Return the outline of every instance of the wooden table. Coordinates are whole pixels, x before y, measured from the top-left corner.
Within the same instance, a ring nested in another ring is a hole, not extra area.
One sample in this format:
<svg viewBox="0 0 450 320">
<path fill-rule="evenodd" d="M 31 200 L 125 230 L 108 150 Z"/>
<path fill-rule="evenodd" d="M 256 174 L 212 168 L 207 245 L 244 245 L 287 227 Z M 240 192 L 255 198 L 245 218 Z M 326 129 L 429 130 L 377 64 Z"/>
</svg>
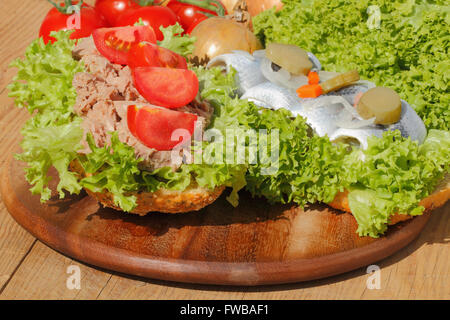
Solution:
<svg viewBox="0 0 450 320">
<path fill-rule="evenodd" d="M 450 203 L 434 212 L 427 226 L 418 239 L 396 254 L 378 263 L 381 270 L 381 289 L 368 289 L 366 283 L 369 277 L 364 268 L 331 278 L 303 283 L 260 287 L 227 287 L 183 284 L 139 278 L 111 272 L 78 262 L 53 250 L 33 237 L 13 220 L 0 200 L 0 299 L 7 299 L 450 299 L 450 222 L 449 217 Z M 28 116 L 26 110 L 15 108 L 6 88 L 16 71 L 7 67 L 11 60 L 23 54 L 26 47 L 37 35 L 40 24 L 50 6 L 45 0 L 1 0 L 0 13 L 0 169 L 4 169 L 7 159 L 17 146 L 20 137 L 19 130 Z M 81 271 L 81 289 L 67 289 L 66 282 L 69 276 L 68 267 L 73 265 L 78 266 Z"/>
</svg>

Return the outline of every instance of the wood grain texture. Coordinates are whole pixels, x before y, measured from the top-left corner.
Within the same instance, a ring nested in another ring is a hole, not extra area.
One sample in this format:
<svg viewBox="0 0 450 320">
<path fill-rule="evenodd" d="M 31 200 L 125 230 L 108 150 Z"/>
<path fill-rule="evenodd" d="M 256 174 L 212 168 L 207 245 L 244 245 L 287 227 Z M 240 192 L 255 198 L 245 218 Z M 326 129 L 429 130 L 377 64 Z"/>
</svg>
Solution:
<svg viewBox="0 0 450 320">
<path fill-rule="evenodd" d="M 51 297 L 65 299 L 69 298 L 104 299 L 450 299 L 450 218 L 450 203 L 432 213 L 429 223 L 417 239 L 405 248 L 378 263 L 381 269 L 381 290 L 367 290 L 366 285 L 367 276 L 365 267 L 340 275 L 325 279 L 294 284 L 254 287 L 233 287 L 179 284 L 165 281 L 149 280 L 101 270 L 69 259 L 70 263 L 81 267 L 83 279 L 80 290 L 75 293 L 71 290 L 62 288 L 67 278 L 66 264 L 59 261 L 67 258 L 37 241 L 11 218 L 4 206 L 0 202 L 0 299 L 14 298 L 39 299 Z M 2 0 L 0 14 L 0 43 L 8 43 L 0 47 L 0 170 L 5 167 L 7 159 L 20 139 L 19 129 L 27 117 L 27 111 L 14 108 L 5 88 L 16 71 L 7 67 L 11 60 L 23 54 L 26 47 L 37 35 L 39 26 L 50 5 L 44 0 Z M 59 288 L 57 297 L 51 293 L 55 287 Z M 91 272 L 102 276 L 88 276 Z"/>
<path fill-rule="evenodd" d="M 138 276 L 181 282 L 228 285 L 250 285 L 275 284 L 313 280 L 345 272 L 379 261 L 405 246 L 417 236 L 426 224 L 430 215 L 425 214 L 409 221 L 392 226 L 385 235 L 378 239 L 357 236 L 357 222 L 351 214 L 340 212 L 323 205 L 315 205 L 304 210 L 294 205 L 270 205 L 263 199 L 254 199 L 249 194 L 241 193 L 240 205 L 234 209 L 223 196 L 201 211 L 172 215 L 155 212 L 143 217 L 128 214 L 100 206 L 95 199 L 85 195 L 68 196 L 60 201 L 56 188 L 58 181 L 56 171 L 51 172 L 52 199 L 42 205 L 37 194 L 32 196 L 29 191 L 30 186 L 23 176 L 24 164 L 12 158 L 1 177 L 0 189 L 5 205 L 15 220 L 36 237 L 53 248 L 74 258 L 100 267 Z"/>
</svg>

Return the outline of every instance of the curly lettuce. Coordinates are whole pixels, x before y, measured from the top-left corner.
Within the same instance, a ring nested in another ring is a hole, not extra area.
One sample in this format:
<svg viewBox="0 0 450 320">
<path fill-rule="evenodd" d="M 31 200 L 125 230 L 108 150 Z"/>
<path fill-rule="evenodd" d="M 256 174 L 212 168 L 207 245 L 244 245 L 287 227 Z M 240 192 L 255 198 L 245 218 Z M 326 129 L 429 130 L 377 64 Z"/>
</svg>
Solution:
<svg viewBox="0 0 450 320">
<path fill-rule="evenodd" d="M 420 201 L 431 194 L 444 175 L 449 172 L 450 162 L 450 132 L 441 130 L 431 130 L 423 144 L 419 146 L 417 142 L 401 136 L 400 131 L 387 132 L 380 138 L 372 137 L 368 139 L 368 147 L 365 151 L 355 150 L 343 160 L 342 176 L 342 182 L 350 192 L 348 196 L 350 208 L 358 223 L 358 228 L 357 232 L 361 235 L 368 235 L 374 238 L 385 232 L 392 215 L 398 213 L 413 215 L 419 215 L 423 213 L 424 208 L 419 205 Z"/>
<path fill-rule="evenodd" d="M 45 201 L 51 198 L 51 192 L 48 186 L 49 178 L 47 174 L 50 167 L 54 166 L 58 172 L 60 180 L 57 187 L 60 196 L 64 197 L 64 190 L 73 193 L 78 193 L 81 187 L 73 173 L 69 171 L 68 166 L 70 162 L 78 156 L 76 152 L 82 138 L 81 119 L 74 114 L 72 108 L 76 98 L 76 94 L 72 84 L 74 74 L 83 70 L 83 66 L 72 58 L 72 51 L 75 41 L 69 39 L 70 31 L 62 31 L 52 34 L 58 41 L 53 44 L 45 44 L 41 38 L 34 40 L 27 49 L 23 60 L 19 59 L 12 62 L 10 66 L 18 68 L 18 73 L 8 87 L 10 97 L 14 97 L 17 107 L 26 107 L 32 116 L 26 123 L 22 129 L 23 139 L 21 145 L 23 153 L 16 155 L 17 159 L 27 162 L 26 175 L 27 181 L 33 186 L 31 190 L 33 194 L 41 194 L 41 201 Z"/>
<path fill-rule="evenodd" d="M 185 57 L 192 53 L 194 49 L 195 37 L 191 37 L 187 35 L 182 35 L 184 30 L 178 22 L 176 24 L 166 27 L 160 26 L 160 29 L 164 37 L 162 41 L 158 41 L 158 45 L 175 52 Z"/>
</svg>

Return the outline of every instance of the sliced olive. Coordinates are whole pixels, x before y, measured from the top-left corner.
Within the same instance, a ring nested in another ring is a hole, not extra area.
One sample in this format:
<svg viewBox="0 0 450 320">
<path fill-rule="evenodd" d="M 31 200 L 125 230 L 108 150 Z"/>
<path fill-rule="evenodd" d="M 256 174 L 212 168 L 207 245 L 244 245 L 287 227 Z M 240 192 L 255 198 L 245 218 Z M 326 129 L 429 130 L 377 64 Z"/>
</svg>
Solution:
<svg viewBox="0 0 450 320">
<path fill-rule="evenodd" d="M 274 63 L 280 66 L 291 73 L 297 75 L 307 75 L 311 69 L 313 65 L 308 56 L 306 51 L 297 46 L 293 45 L 274 43 L 269 43 L 266 48 L 266 57 Z"/>
<path fill-rule="evenodd" d="M 362 95 L 357 105 L 357 110 L 361 117 L 365 119 L 369 119 L 375 117 L 375 123 L 378 124 L 387 125 L 395 123 L 400 120 L 401 112 L 401 101 L 399 95 L 392 89 L 384 87 L 376 87 L 369 90 Z"/>
</svg>

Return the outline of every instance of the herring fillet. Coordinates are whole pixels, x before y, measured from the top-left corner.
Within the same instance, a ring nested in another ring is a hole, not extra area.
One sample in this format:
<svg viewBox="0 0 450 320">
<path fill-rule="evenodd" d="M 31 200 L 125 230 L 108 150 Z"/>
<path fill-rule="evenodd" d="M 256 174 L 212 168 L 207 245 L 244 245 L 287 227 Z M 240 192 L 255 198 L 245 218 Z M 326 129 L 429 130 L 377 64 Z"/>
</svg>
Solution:
<svg viewBox="0 0 450 320">
<path fill-rule="evenodd" d="M 228 72 L 231 66 L 236 70 L 236 74 L 239 94 L 241 99 L 246 99 L 261 107 L 273 109 L 284 108 L 291 111 L 294 116 L 301 115 L 319 136 L 327 135 L 331 141 L 344 138 L 356 139 L 363 149 L 367 149 L 367 139 L 371 136 L 381 137 L 384 131 L 400 130 L 402 137 L 409 137 L 421 144 L 425 139 L 427 133 L 423 121 L 406 101 L 402 100 L 402 111 L 400 119 L 397 123 L 386 126 L 373 124 L 360 128 L 354 129 L 339 127 L 336 123 L 339 112 L 344 108 L 342 104 L 336 103 L 330 103 L 318 104 L 311 108 L 307 107 L 309 102 L 328 96 L 336 96 L 343 97 L 348 103 L 352 104 L 356 96 L 368 90 L 372 83 L 367 81 L 366 85 L 359 83 L 341 89 L 315 99 L 302 99 L 292 90 L 269 81 L 263 74 L 260 67 L 261 61 L 264 57 L 262 50 L 256 51 L 253 57 L 239 53 L 232 53 L 221 55 L 210 61 L 207 67 L 224 66 Z M 320 61 L 311 53 L 307 53 L 313 63 L 315 70 L 321 70 Z"/>
</svg>

